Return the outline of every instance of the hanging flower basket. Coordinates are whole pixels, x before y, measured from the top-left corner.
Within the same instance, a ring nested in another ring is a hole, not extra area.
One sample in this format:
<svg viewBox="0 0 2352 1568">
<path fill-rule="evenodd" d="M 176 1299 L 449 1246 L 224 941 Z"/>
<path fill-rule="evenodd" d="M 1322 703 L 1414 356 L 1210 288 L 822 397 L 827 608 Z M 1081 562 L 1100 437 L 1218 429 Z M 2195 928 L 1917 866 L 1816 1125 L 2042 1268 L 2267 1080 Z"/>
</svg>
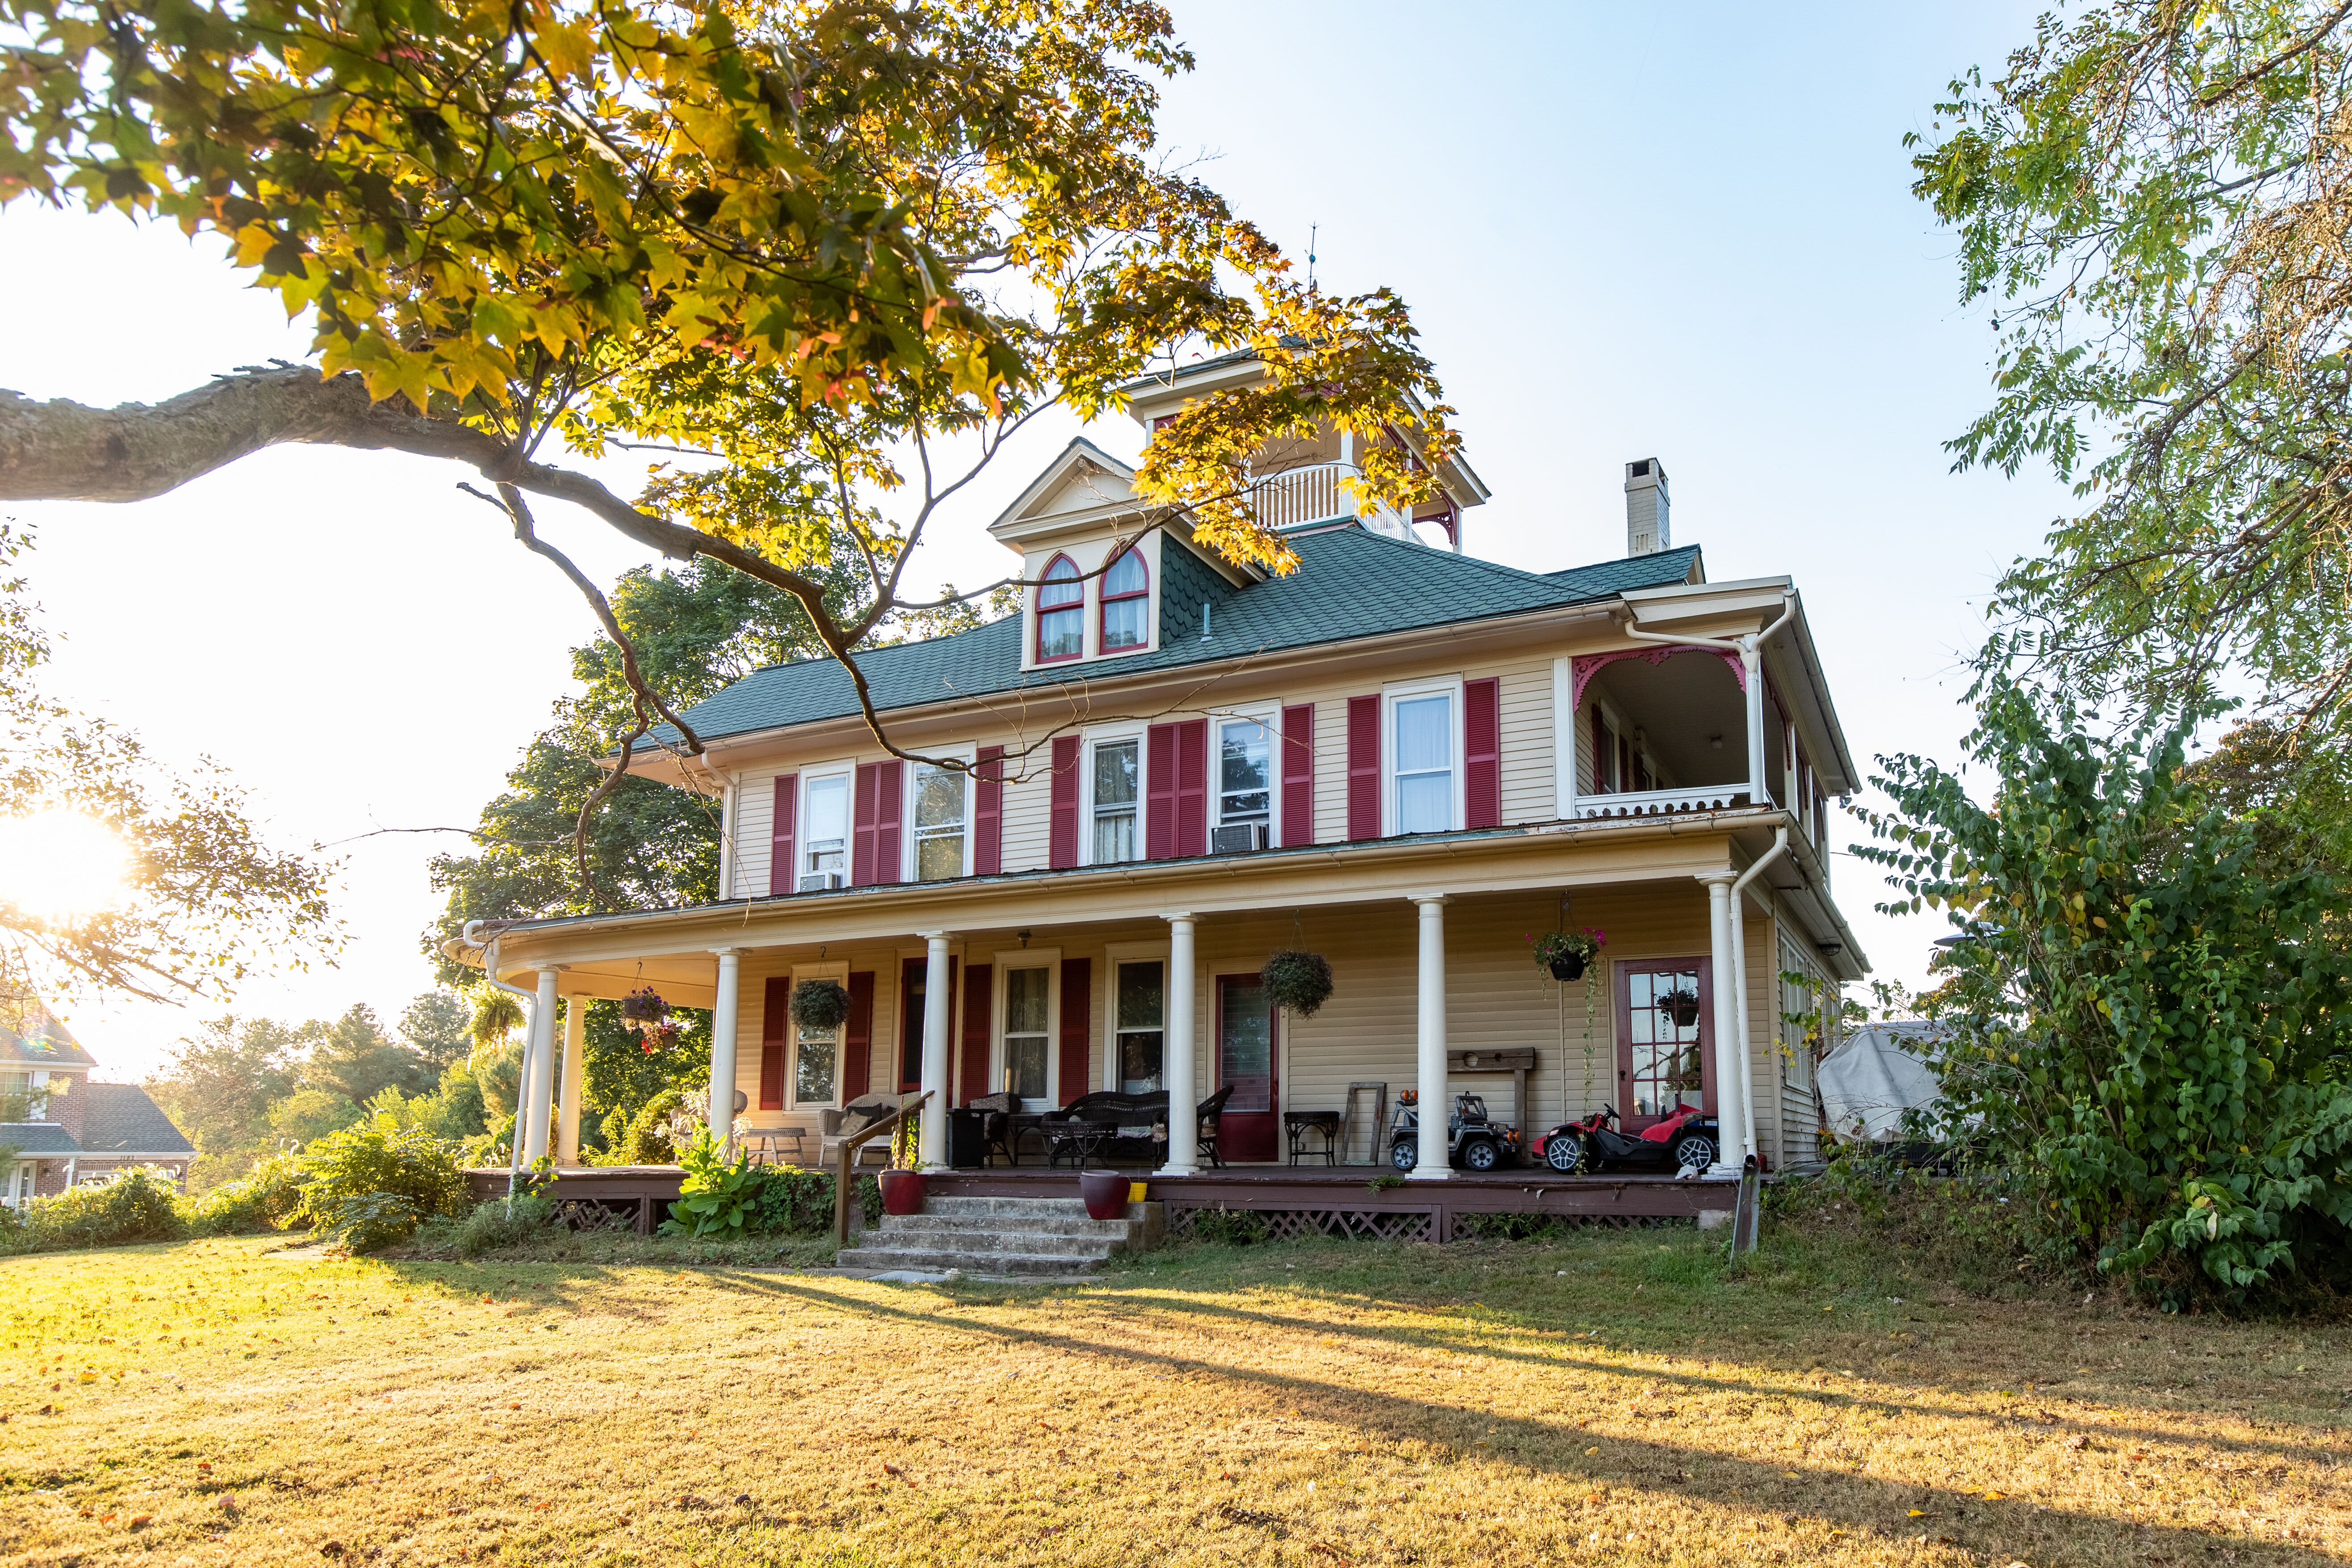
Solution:
<svg viewBox="0 0 2352 1568">
<path fill-rule="evenodd" d="M 670 1006 L 659 994 L 649 986 L 625 994 L 621 1003 L 623 1021 L 633 1025 L 659 1024 L 669 1018 Z"/>
<path fill-rule="evenodd" d="M 1301 1016 L 1311 1016 L 1331 996 L 1334 987 L 1331 968 L 1327 959 L 1318 953 L 1295 950 L 1282 950 L 1272 954 L 1262 970 L 1261 981 L 1273 1003 Z"/>
<path fill-rule="evenodd" d="M 664 1020 L 656 1023 L 641 1023 L 637 1026 L 641 1034 L 641 1050 L 647 1055 L 656 1055 L 676 1044 L 681 1032 L 679 1025 L 675 1020 Z"/>
<path fill-rule="evenodd" d="M 800 1027 L 814 1031 L 828 1031 L 842 1026 L 849 1015 L 851 1000 L 847 990 L 836 981 L 825 979 L 803 982 L 794 987 L 791 996 L 790 1010 L 793 1022 Z"/>
<path fill-rule="evenodd" d="M 1533 945 L 1535 963 L 1549 969 L 1555 978 L 1567 983 L 1581 978 L 1588 962 L 1606 944 L 1606 932 L 1597 928 L 1584 928 L 1579 931 L 1529 933 L 1526 939 Z"/>
<path fill-rule="evenodd" d="M 1698 1020 L 1700 1007 L 1699 999 L 1694 991 L 1679 988 L 1668 992 L 1658 999 L 1656 1006 L 1668 1015 L 1676 1027 L 1689 1027 Z"/>
</svg>

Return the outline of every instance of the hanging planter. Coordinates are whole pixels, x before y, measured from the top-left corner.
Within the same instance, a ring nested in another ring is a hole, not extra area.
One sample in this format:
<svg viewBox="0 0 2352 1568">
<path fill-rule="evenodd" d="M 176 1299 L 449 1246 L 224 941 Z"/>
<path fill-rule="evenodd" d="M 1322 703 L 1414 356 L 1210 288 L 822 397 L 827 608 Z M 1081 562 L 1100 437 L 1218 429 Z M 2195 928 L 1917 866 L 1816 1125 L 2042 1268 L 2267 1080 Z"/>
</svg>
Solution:
<svg viewBox="0 0 2352 1568">
<path fill-rule="evenodd" d="M 663 1020 L 657 1023 L 642 1023 L 638 1025 L 641 1034 L 641 1050 L 647 1055 L 656 1055 L 676 1044 L 681 1032 L 679 1025 L 674 1020 Z"/>
<path fill-rule="evenodd" d="M 1657 1007 L 1667 1014 L 1676 1027 L 1688 1027 L 1696 1023 L 1700 1009 L 1699 999 L 1693 990 L 1676 988 L 1658 998 Z"/>
<path fill-rule="evenodd" d="M 1311 1016 L 1331 996 L 1334 987 L 1330 964 L 1320 953 L 1295 950 L 1283 950 L 1271 954 L 1261 973 L 1261 981 L 1270 998 L 1277 1006 L 1286 1007 L 1301 1017 Z"/>
<path fill-rule="evenodd" d="M 1533 945 L 1535 963 L 1547 969 L 1559 981 L 1570 982 L 1582 978 L 1588 962 L 1606 944 L 1606 932 L 1597 928 L 1585 928 L 1578 931 L 1531 933 L 1526 938 Z"/>
<path fill-rule="evenodd" d="M 670 1016 L 671 1007 L 659 994 L 649 986 L 628 994 L 621 1000 L 622 1016 L 625 1022 L 636 1026 L 663 1023 Z"/>
<path fill-rule="evenodd" d="M 847 989 L 836 981 L 826 979 L 803 982 L 793 988 L 790 1004 L 791 1017 L 798 1027 L 814 1031 L 831 1031 L 845 1023 L 849 1015 L 851 1001 Z"/>
</svg>

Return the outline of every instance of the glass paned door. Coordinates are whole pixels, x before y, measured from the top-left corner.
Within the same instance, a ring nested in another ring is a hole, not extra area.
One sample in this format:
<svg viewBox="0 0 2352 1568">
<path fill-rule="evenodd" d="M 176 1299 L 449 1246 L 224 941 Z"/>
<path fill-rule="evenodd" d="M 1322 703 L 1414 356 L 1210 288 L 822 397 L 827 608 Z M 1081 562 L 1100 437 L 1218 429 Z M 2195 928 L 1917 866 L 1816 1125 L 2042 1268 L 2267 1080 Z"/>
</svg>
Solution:
<svg viewBox="0 0 2352 1568">
<path fill-rule="evenodd" d="M 1622 962 L 1614 965 L 1618 979 L 1619 1075 L 1617 1108 L 1628 1131 L 1644 1127 L 1664 1117 L 1677 1102 L 1715 1109 L 1710 962 L 1703 958 Z"/>
<path fill-rule="evenodd" d="M 1255 973 L 1217 977 L 1218 1088 L 1231 1088 L 1219 1129 L 1220 1150 L 1227 1162 L 1266 1162 L 1276 1158 L 1278 1113 L 1275 1010 L 1259 976 Z"/>
</svg>

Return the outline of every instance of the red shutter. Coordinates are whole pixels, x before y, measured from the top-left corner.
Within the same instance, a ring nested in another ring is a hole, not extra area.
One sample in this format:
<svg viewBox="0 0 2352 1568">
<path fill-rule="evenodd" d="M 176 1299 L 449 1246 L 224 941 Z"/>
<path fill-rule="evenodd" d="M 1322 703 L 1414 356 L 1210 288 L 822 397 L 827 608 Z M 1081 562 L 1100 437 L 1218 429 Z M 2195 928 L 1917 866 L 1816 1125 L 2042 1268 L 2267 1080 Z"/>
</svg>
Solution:
<svg viewBox="0 0 2352 1568">
<path fill-rule="evenodd" d="M 1286 707 L 1282 711 L 1282 801 L 1281 844 L 1286 847 L 1309 845 L 1314 841 L 1313 758 L 1314 707 L 1310 704 Z"/>
<path fill-rule="evenodd" d="M 848 980 L 850 1011 L 845 1022 L 842 1071 L 844 1102 L 872 1091 L 871 1051 L 875 994 L 875 974 L 871 971 L 852 973 Z"/>
<path fill-rule="evenodd" d="M 1499 764 L 1499 679 L 1493 677 L 1465 682 L 1465 827 L 1474 829 L 1501 826 Z"/>
<path fill-rule="evenodd" d="M 1068 868 L 1078 865 L 1079 774 L 1081 744 L 1078 736 L 1056 736 L 1053 742 L 1049 822 L 1049 866 L 1053 868 Z"/>
<path fill-rule="evenodd" d="M 759 1107 L 764 1110 L 782 1110 L 784 1106 L 785 1047 L 789 1015 L 790 976 L 778 976 L 765 980 L 762 1024 Z"/>
<path fill-rule="evenodd" d="M 874 881 L 884 885 L 901 881 L 900 826 L 903 795 L 903 763 L 896 758 L 876 765 L 877 776 L 874 839 Z"/>
<path fill-rule="evenodd" d="M 852 886 L 870 886 L 876 882 L 877 791 L 880 768 L 877 764 L 866 763 L 857 765 L 853 786 L 854 805 L 850 881 Z"/>
<path fill-rule="evenodd" d="M 974 875 L 995 875 L 1002 871 L 1002 834 L 1004 747 L 988 746 L 978 749 L 975 773 L 974 841 L 972 860 Z"/>
<path fill-rule="evenodd" d="M 778 776 L 774 781 L 772 827 L 771 897 L 787 895 L 794 891 L 794 834 L 798 774 Z"/>
<path fill-rule="evenodd" d="M 1348 715 L 1348 837 L 1350 841 L 1381 837 L 1381 699 L 1377 696 L 1349 698 Z"/>
<path fill-rule="evenodd" d="M 1170 858 L 1176 854 L 1177 724 L 1151 725 L 1147 731 L 1146 762 L 1146 856 L 1151 859 Z"/>
<path fill-rule="evenodd" d="M 961 1101 L 964 1103 L 990 1092 L 989 1074 L 992 1015 L 992 965 L 974 964 L 964 971 L 964 1001 L 961 1044 L 962 1060 Z"/>
<path fill-rule="evenodd" d="M 1091 960 L 1083 957 L 1064 960 L 1061 964 L 1058 1037 L 1060 1103 L 1066 1106 L 1089 1090 Z"/>
<path fill-rule="evenodd" d="M 1174 803 L 1175 852 L 1178 856 L 1198 856 L 1207 853 L 1207 721 L 1200 720 L 1177 725 L 1177 773 Z"/>
</svg>

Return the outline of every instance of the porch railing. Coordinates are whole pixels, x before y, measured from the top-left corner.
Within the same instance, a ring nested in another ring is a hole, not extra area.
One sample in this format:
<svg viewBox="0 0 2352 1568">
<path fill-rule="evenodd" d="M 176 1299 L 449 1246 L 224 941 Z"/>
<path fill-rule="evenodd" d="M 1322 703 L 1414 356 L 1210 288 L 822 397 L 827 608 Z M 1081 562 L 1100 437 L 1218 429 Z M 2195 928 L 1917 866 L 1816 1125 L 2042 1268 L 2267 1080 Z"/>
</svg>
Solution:
<svg viewBox="0 0 2352 1568">
<path fill-rule="evenodd" d="M 1729 784 L 1620 793 L 1597 795 L 1580 795 L 1575 803 L 1579 819 L 1601 819 L 1664 816 L 1727 808 L 1748 802 L 1749 787 L 1743 782 Z"/>
<path fill-rule="evenodd" d="M 894 1112 L 842 1141 L 836 1152 L 835 1233 L 837 1247 L 848 1246 L 850 1207 L 854 1193 L 854 1172 L 860 1147 L 883 1136 L 894 1135 L 932 1096 L 932 1091 L 925 1090 L 905 1102 Z"/>
</svg>

